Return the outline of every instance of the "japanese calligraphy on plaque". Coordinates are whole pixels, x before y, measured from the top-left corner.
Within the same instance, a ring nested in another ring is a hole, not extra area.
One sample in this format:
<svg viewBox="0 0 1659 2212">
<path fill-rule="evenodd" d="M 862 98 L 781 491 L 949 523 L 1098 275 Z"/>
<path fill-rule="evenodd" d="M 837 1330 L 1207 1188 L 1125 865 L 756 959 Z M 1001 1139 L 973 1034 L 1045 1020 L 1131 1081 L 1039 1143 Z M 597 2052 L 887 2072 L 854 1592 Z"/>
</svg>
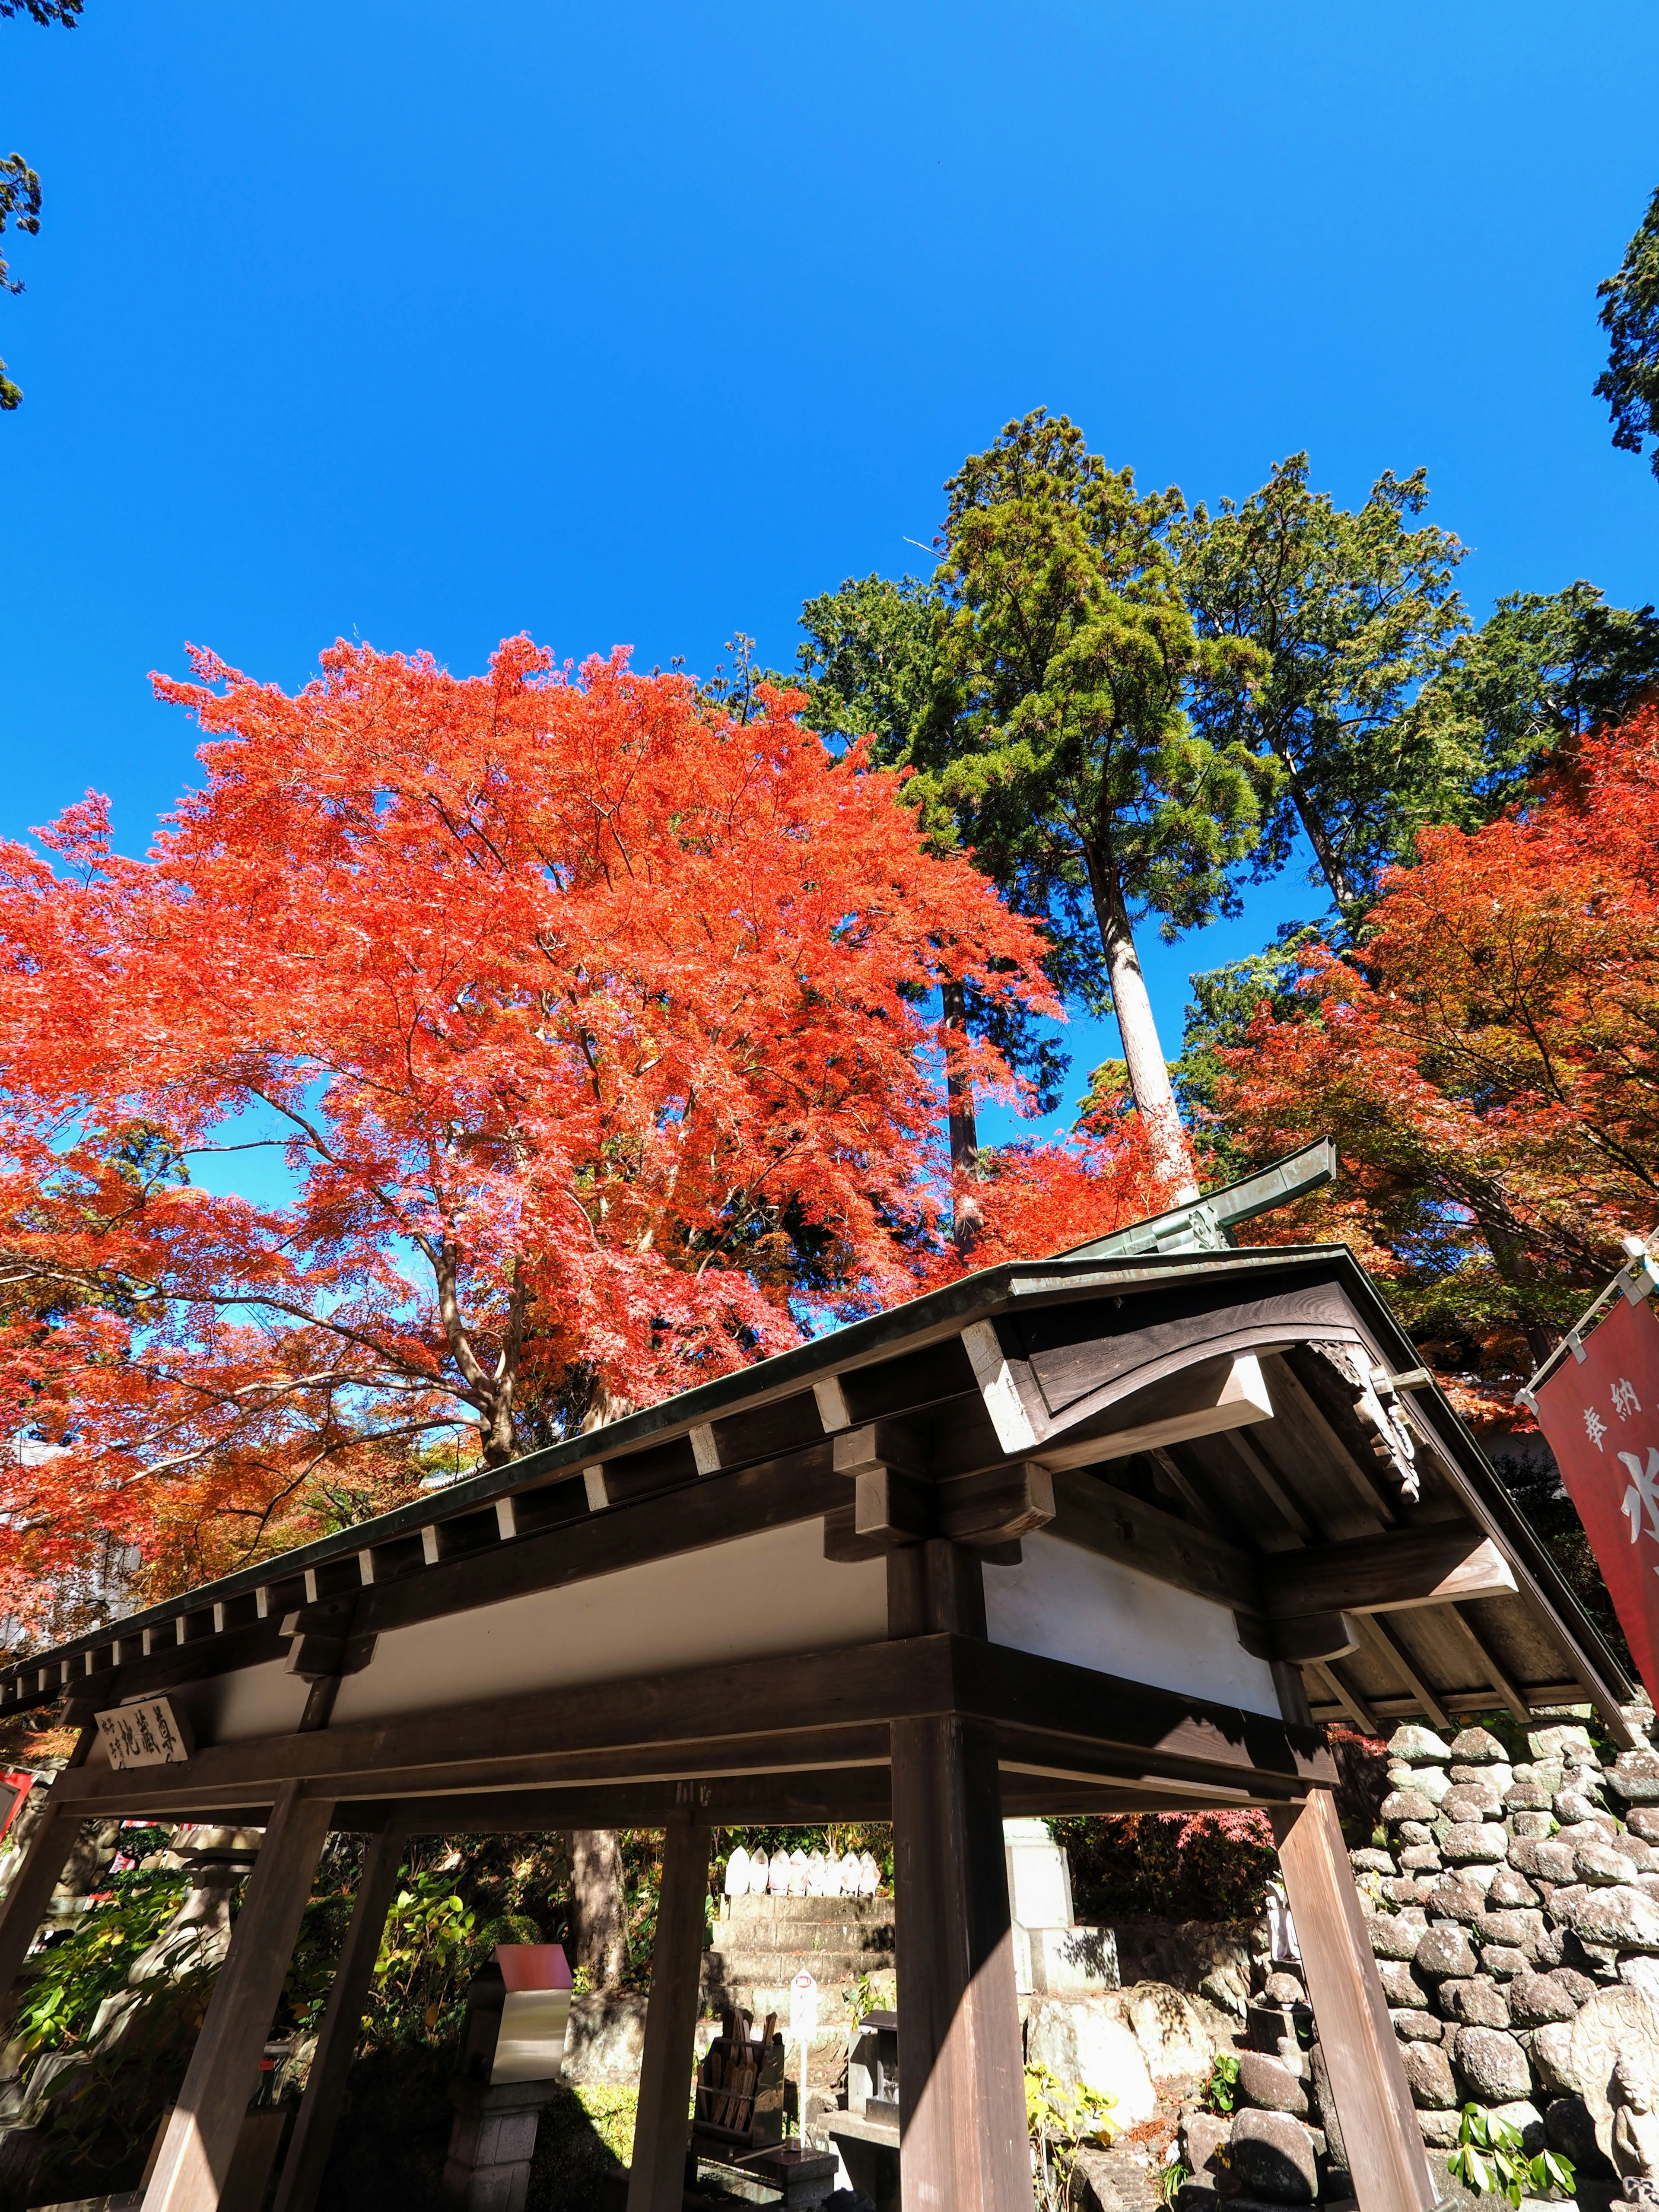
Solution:
<svg viewBox="0 0 1659 2212">
<path fill-rule="evenodd" d="M 96 1726 L 112 1765 L 121 1770 L 166 1763 L 181 1763 L 191 1758 L 194 1747 L 186 1722 L 164 1696 L 132 1702 L 95 1716 Z"/>
<path fill-rule="evenodd" d="M 1622 1301 L 1583 1341 L 1583 1358 L 1566 1356 L 1537 1392 L 1537 1416 L 1586 1532 L 1645 1688 L 1659 1702 L 1659 1316 L 1645 1299 L 1638 1304 Z"/>
</svg>

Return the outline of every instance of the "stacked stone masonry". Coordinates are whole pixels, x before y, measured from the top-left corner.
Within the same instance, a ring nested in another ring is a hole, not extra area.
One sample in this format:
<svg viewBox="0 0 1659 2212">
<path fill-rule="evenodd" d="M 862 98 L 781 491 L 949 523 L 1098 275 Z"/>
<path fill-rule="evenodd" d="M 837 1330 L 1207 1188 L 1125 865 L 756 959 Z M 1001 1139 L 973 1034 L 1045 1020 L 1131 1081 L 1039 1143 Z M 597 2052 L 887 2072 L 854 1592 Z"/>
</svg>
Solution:
<svg viewBox="0 0 1659 2212">
<path fill-rule="evenodd" d="M 1472 2101 L 1518 2129 L 1530 2152 L 1549 2145 L 1575 2160 L 1586 2202 L 1615 2179 L 1574 2068 L 1574 2027 L 1584 2008 L 1621 1989 L 1659 2001 L 1659 1752 L 1645 1747 L 1604 1765 L 1582 1723 L 1540 1727 L 1527 1737 L 1529 1759 L 1513 1761 L 1504 1746 L 1484 1728 L 1468 1727 L 1448 1741 L 1425 1726 L 1401 1726 L 1390 1740 L 1389 1792 L 1380 1810 L 1387 1845 L 1351 1853 L 1375 1955 L 1425 2142 L 1443 2149 L 1457 2142 L 1461 2106 Z"/>
<path fill-rule="evenodd" d="M 1495 1735 L 1473 1726 L 1446 1741 L 1426 1727 L 1402 1726 L 1390 1741 L 1390 1791 L 1381 1810 L 1385 1841 L 1351 1853 L 1378 1972 L 1437 2185 L 1450 2198 L 1444 2155 L 1457 2143 L 1462 2106 L 1472 2102 L 1516 2128 L 1532 2154 L 1547 2146 L 1574 2160 L 1580 2205 L 1606 2208 L 1616 2196 L 1656 2201 L 1609 2160 L 1611 2114 L 1606 2096 L 1585 2095 L 1585 2045 L 1607 2058 L 1633 2035 L 1650 2045 L 1647 2072 L 1659 2081 L 1659 1752 L 1645 1747 L 1604 1765 L 1581 1723 L 1540 1727 L 1528 1737 L 1528 1759 L 1514 1762 Z M 1191 2177 L 1181 2193 L 1178 2212 L 1228 2212 L 1343 2202 L 1352 2196 L 1346 2154 L 1316 2026 L 1298 1971 L 1267 1954 L 1266 1923 L 1255 1933 L 1233 2113 L 1188 2108 L 1181 2114 L 1181 2154 Z M 1653 1715 L 1633 1708 L 1629 1717 L 1650 1728 Z"/>
</svg>

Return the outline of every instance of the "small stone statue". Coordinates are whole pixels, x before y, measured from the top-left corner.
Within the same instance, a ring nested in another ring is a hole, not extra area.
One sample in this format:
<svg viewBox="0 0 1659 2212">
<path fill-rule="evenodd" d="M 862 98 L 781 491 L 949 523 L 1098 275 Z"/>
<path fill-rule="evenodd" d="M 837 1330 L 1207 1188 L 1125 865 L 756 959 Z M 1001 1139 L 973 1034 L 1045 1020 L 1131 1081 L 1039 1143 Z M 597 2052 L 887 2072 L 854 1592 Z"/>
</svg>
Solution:
<svg viewBox="0 0 1659 2212">
<path fill-rule="evenodd" d="M 1622 2197 L 1626 2202 L 1659 2206 L 1659 2112 L 1655 2112 L 1656 2093 L 1652 2058 L 1646 2053 L 1626 2045 L 1620 2052 L 1608 2086 L 1613 2112 L 1610 2148 L 1613 2163 L 1623 2183 Z"/>
</svg>

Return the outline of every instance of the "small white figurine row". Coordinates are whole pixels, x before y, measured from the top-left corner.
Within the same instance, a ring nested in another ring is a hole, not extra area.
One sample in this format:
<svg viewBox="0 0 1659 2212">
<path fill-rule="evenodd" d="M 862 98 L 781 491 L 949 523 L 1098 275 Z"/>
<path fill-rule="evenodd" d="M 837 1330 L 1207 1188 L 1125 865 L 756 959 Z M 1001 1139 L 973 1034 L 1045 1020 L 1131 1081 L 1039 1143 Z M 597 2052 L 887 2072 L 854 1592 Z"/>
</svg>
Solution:
<svg viewBox="0 0 1659 2212">
<path fill-rule="evenodd" d="M 769 1856 L 763 1848 L 750 1853 L 740 1844 L 727 1860 L 723 1887 L 726 1896 L 761 1895 L 873 1897 L 878 1894 L 881 1871 L 871 1853 L 848 1853 L 840 1859 L 817 1850 L 808 1855 L 799 1848 L 789 1854 L 781 1850 Z"/>
</svg>

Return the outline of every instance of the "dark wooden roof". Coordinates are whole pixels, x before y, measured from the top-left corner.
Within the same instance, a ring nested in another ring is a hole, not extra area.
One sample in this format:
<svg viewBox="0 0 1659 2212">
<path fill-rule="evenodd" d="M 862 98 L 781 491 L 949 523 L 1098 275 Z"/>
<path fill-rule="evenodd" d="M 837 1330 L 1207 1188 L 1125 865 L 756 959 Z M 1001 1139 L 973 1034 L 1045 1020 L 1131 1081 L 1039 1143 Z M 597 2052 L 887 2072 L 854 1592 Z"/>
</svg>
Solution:
<svg viewBox="0 0 1659 2212">
<path fill-rule="evenodd" d="M 1380 1730 L 1411 1714 L 1448 1726 L 1468 1711 L 1593 1702 L 1615 1729 L 1632 1687 L 1356 1261 L 1342 1246 L 1113 1252 L 1109 1241 L 1046 1262 L 1000 1267 L 297 1550 L 0 1669 L 0 1712 L 71 1696 L 103 1702 L 281 1656 L 280 1621 L 297 1607 L 349 1601 L 352 1632 L 363 1635 L 595 1573 L 652 1553 L 692 1551 L 782 1520 L 823 1516 L 831 1557 L 860 1555 L 835 1437 L 870 1422 L 906 1421 L 931 1439 L 933 1480 L 954 1500 L 1030 1460 L 1054 1471 L 1056 1533 L 1233 1607 L 1265 1656 L 1302 1657 L 1322 1614 L 1353 1623 L 1358 1648 L 1302 1664 L 1313 1715 Z M 1254 1360 L 1271 1407 L 1248 1424 L 1182 1436 L 1183 1406 L 1208 1400 L 1238 1360 Z M 1458 1581 L 1455 1563 L 1485 1542 L 1489 1571 Z"/>
</svg>

